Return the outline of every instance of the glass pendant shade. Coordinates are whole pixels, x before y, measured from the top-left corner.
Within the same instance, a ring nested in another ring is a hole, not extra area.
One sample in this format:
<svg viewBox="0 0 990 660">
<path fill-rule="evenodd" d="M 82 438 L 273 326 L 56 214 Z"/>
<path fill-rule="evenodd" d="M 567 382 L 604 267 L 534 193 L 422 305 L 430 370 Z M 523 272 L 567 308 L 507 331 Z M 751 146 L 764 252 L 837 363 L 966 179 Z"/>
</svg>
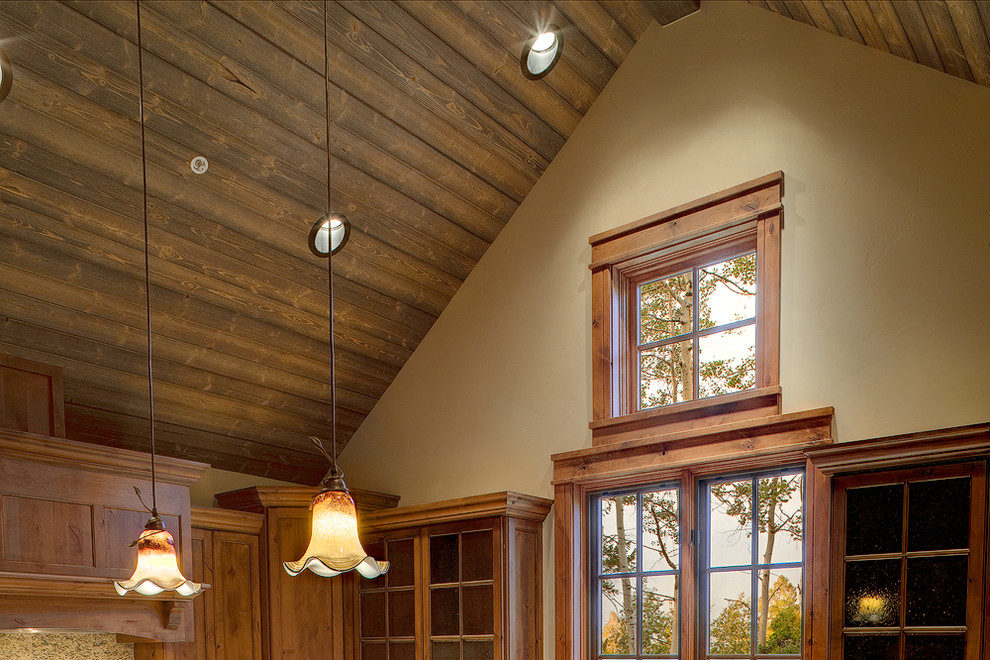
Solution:
<svg viewBox="0 0 990 660">
<path fill-rule="evenodd" d="M 310 542 L 302 558 L 294 562 L 283 562 L 285 570 L 294 577 L 307 569 L 322 577 L 332 577 L 354 569 L 366 578 L 375 578 L 387 572 L 390 564 L 385 561 L 376 561 L 366 553 L 358 537 L 355 504 L 346 489 L 325 489 L 315 496 L 312 505 L 312 529 Z"/>
<path fill-rule="evenodd" d="M 138 548 L 136 568 L 131 578 L 125 582 L 115 581 L 114 585 L 118 594 L 122 596 L 131 591 L 147 596 L 154 596 L 166 591 L 173 591 L 184 597 L 193 596 L 211 585 L 197 583 L 187 580 L 181 573 L 178 567 L 173 537 L 168 531 L 162 528 L 160 520 L 151 519 L 148 523 L 136 543 Z"/>
</svg>

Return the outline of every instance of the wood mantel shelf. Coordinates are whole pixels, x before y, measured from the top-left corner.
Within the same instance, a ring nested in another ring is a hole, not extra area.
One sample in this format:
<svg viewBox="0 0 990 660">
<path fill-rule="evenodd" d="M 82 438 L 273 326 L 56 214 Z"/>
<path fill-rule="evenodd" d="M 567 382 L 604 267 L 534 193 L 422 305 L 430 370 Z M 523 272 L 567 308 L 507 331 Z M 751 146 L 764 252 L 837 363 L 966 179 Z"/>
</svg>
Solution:
<svg viewBox="0 0 990 660">
<path fill-rule="evenodd" d="M 360 521 L 362 527 L 368 530 L 387 527 L 396 528 L 405 524 L 418 525 L 445 523 L 485 517 L 508 516 L 542 523 L 548 514 L 553 500 L 507 491 L 448 500 L 431 503 L 371 512 L 365 515 Z"/>
</svg>

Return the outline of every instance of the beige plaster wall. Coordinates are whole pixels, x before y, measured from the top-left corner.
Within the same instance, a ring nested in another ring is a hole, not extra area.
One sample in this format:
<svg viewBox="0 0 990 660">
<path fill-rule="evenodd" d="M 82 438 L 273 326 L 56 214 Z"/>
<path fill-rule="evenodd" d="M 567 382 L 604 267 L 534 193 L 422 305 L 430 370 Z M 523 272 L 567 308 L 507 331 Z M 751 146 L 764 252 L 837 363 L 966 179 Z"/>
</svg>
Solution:
<svg viewBox="0 0 990 660">
<path fill-rule="evenodd" d="M 558 156 L 477 266 L 341 456 L 350 483 L 400 494 L 402 505 L 507 489 L 552 496 L 550 454 L 589 446 L 590 392 L 590 235 L 777 170 L 785 171 L 782 283 L 781 380 L 785 412 L 834 405 L 837 440 L 844 441 L 987 421 L 990 411 L 990 90 L 833 36 L 744 3 L 705 1 L 700 12 L 665 28 L 653 25 L 638 43 Z M 545 580 L 545 656 L 552 657 L 552 580 Z M 553 575 L 548 524 L 545 575 Z"/>
<path fill-rule="evenodd" d="M 215 494 L 255 486 L 298 486 L 298 484 L 211 468 L 205 471 L 202 478 L 190 487 L 190 498 L 192 506 L 209 507 L 216 506 Z"/>
<path fill-rule="evenodd" d="M 744 3 L 705 1 L 701 11 L 668 27 L 648 30 L 558 156 L 472 273 L 342 455 L 342 464 L 356 485 L 399 493 L 404 504 L 506 489 L 550 496 L 550 454 L 590 445 L 590 285 L 588 236 L 778 169 L 785 172 L 782 286 L 782 382 L 786 412 L 835 405 L 839 441 L 986 421 L 990 418 L 990 90 L 833 36 Z"/>
</svg>

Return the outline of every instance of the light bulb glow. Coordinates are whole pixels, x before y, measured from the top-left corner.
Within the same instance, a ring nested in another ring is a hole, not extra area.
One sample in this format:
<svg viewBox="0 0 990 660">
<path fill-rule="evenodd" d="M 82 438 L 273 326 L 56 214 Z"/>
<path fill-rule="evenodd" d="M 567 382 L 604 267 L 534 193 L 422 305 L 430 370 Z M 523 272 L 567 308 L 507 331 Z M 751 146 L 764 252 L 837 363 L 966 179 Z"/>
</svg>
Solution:
<svg viewBox="0 0 990 660">
<path fill-rule="evenodd" d="M 284 568 L 290 575 L 297 575 L 307 569 L 321 576 L 332 577 L 351 570 L 356 570 L 366 578 L 374 578 L 388 571 L 389 562 L 379 562 L 367 555 L 358 537 L 355 506 L 353 500 L 346 491 L 328 490 L 320 493 L 314 498 L 312 505 L 312 530 L 309 544 L 302 558 L 294 562 L 284 562 Z"/>
<path fill-rule="evenodd" d="M 532 45 L 532 50 L 539 53 L 543 53 L 553 48 L 556 42 L 556 37 L 554 33 L 548 31 L 540 34 Z"/>
<path fill-rule="evenodd" d="M 137 541 L 138 551 L 136 568 L 131 578 L 125 582 L 115 581 L 114 585 L 118 594 L 122 596 L 131 591 L 147 596 L 154 596 L 167 591 L 175 591 L 178 595 L 186 597 L 198 594 L 202 589 L 211 586 L 196 583 L 186 579 L 181 573 L 178 567 L 173 537 L 168 531 L 150 528 L 145 528 Z"/>
</svg>

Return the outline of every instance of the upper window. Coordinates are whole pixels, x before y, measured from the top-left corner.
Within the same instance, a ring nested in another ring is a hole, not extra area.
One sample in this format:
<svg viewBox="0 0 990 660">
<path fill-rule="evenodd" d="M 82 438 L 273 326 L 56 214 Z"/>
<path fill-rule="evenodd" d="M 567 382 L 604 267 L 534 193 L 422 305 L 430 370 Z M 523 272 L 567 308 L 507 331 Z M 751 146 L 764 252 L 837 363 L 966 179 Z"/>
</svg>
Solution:
<svg viewBox="0 0 990 660">
<path fill-rule="evenodd" d="M 782 176 L 779 172 L 590 238 L 592 246 L 593 378 L 593 420 L 607 420 L 651 410 L 659 414 L 697 399 L 722 406 L 717 412 L 723 422 L 732 421 L 733 406 L 750 412 L 759 407 L 767 414 L 777 413 L 778 393 L 780 244 Z M 682 405 L 678 414 L 706 417 L 705 402 L 698 401 L 687 414 Z"/>
<path fill-rule="evenodd" d="M 756 381 L 756 323 L 757 267 L 755 250 L 714 262 L 703 263 L 673 274 L 658 276 L 634 285 L 635 320 L 638 327 L 636 351 L 638 367 L 638 409 L 645 409 L 754 388 Z"/>
</svg>

